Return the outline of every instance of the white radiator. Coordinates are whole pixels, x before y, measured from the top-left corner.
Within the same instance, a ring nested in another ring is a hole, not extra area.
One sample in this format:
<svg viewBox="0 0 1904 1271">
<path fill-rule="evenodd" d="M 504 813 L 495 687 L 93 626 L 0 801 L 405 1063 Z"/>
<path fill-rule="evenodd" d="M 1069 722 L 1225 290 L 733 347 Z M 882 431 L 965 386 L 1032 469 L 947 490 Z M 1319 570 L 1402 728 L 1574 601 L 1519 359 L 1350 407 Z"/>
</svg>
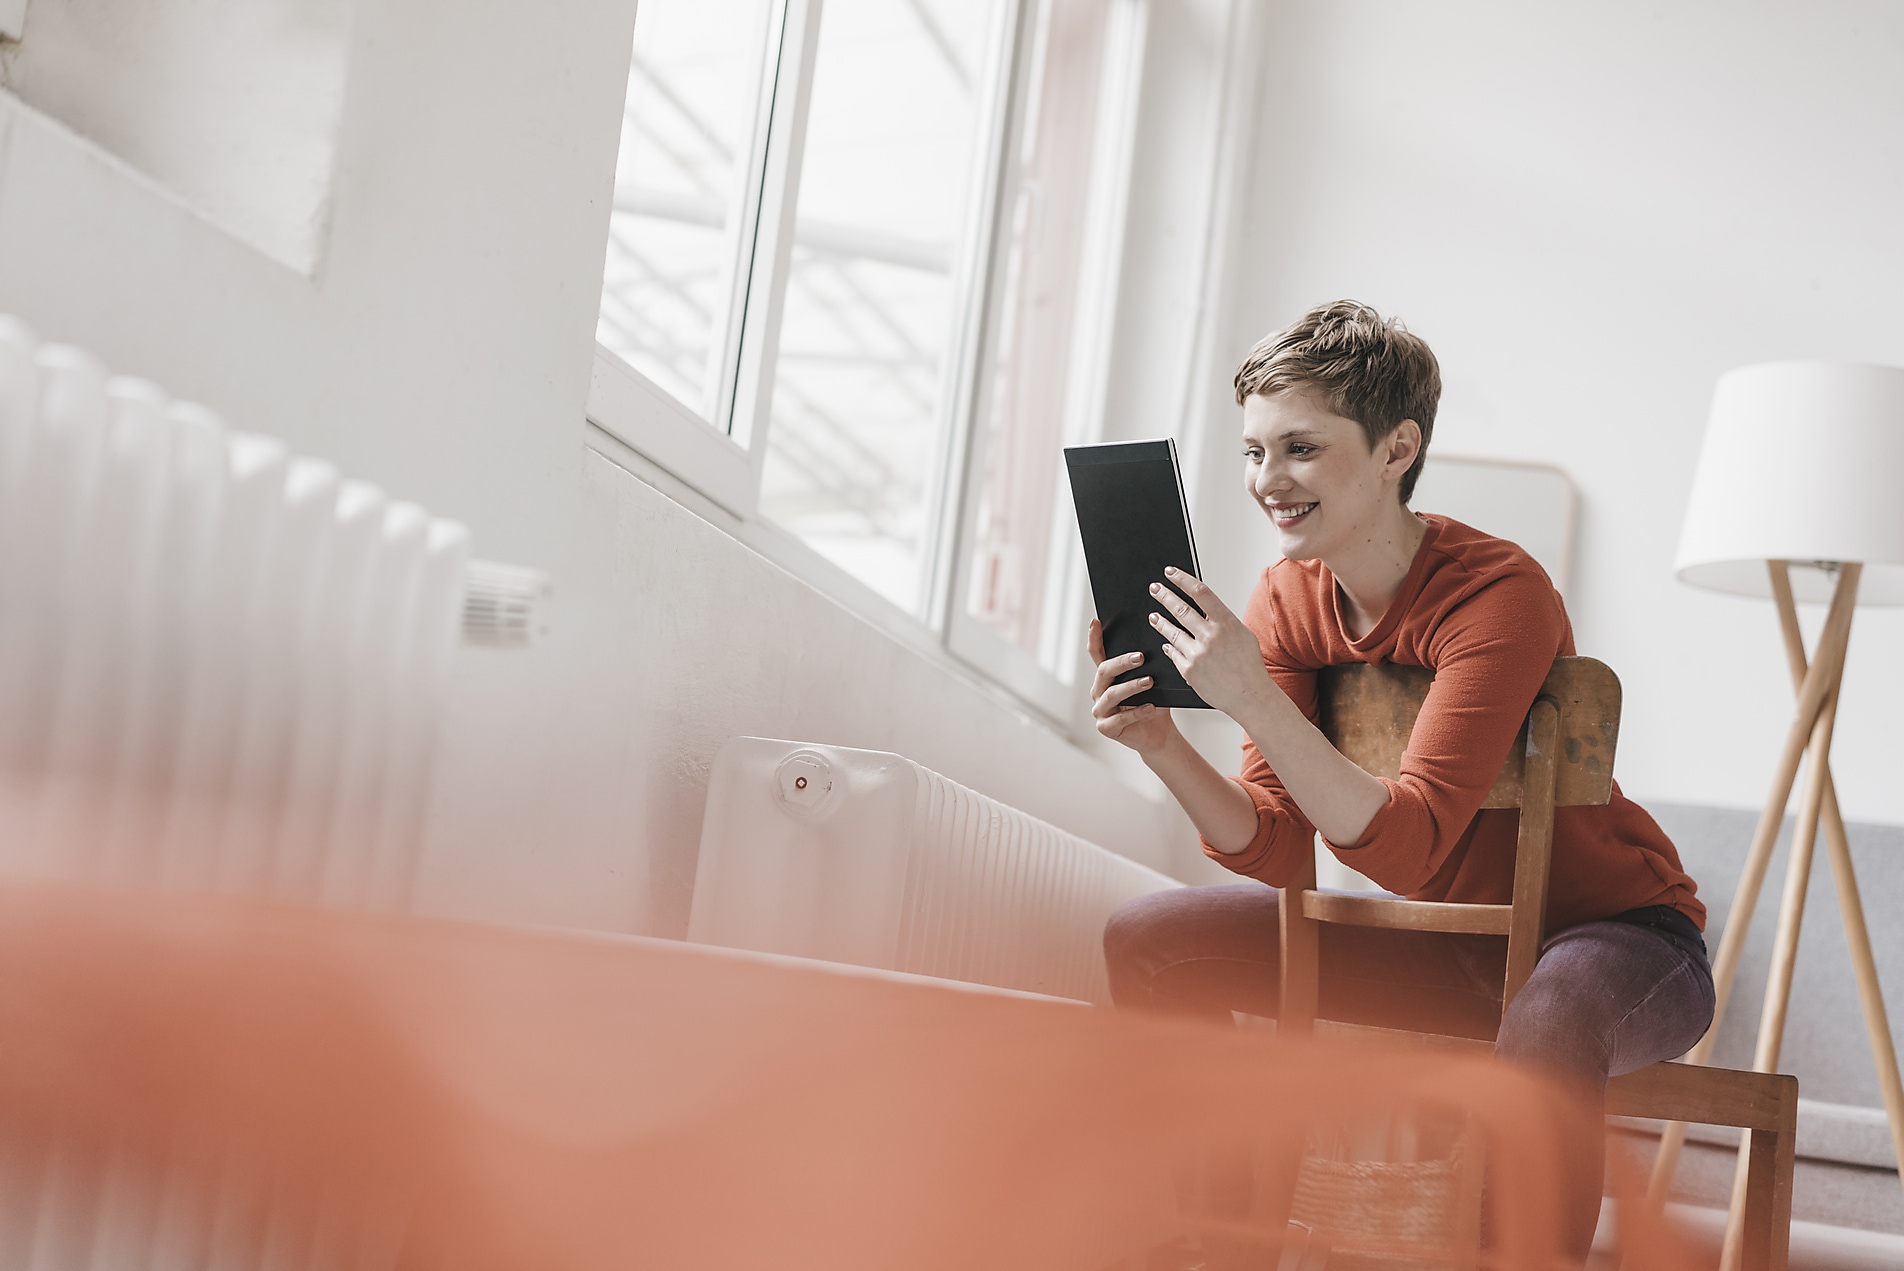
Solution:
<svg viewBox="0 0 1904 1271">
<path fill-rule="evenodd" d="M 300 901 L 387 907 L 404 905 L 423 821 L 440 708 L 464 602 L 467 531 L 263 436 L 233 432 L 202 406 L 173 401 L 148 381 L 110 376 L 95 358 L 74 347 L 37 343 L 23 324 L 0 316 L 0 868 L 10 873 L 244 892 Z"/>
<path fill-rule="evenodd" d="M 689 930 L 694 941 L 962 980 L 1096 1002 L 1109 1001 L 1100 937 L 1107 917 L 1126 901 L 1181 883 L 958 784 L 897 754 L 739 736 L 721 747 L 711 772 Z"/>
</svg>

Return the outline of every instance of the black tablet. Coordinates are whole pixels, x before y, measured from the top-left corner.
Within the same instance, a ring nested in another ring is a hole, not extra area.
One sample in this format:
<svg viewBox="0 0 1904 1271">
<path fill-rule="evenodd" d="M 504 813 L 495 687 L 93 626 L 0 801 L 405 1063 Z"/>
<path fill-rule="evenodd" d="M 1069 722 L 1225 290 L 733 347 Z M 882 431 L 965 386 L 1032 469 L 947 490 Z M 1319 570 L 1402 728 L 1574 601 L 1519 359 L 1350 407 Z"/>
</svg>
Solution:
<svg viewBox="0 0 1904 1271">
<path fill-rule="evenodd" d="M 1166 565 L 1201 577 L 1173 439 L 1164 439 L 1065 447 L 1065 455 L 1097 616 L 1102 624 L 1106 654 L 1111 657 L 1138 651 L 1146 655 L 1143 665 L 1117 677 L 1119 682 L 1147 674 L 1155 678 L 1155 686 L 1126 700 L 1126 704 L 1208 708 L 1162 651 L 1164 639 L 1148 620 L 1152 611 L 1171 616 L 1149 595 L 1152 582 L 1164 582 Z"/>
</svg>

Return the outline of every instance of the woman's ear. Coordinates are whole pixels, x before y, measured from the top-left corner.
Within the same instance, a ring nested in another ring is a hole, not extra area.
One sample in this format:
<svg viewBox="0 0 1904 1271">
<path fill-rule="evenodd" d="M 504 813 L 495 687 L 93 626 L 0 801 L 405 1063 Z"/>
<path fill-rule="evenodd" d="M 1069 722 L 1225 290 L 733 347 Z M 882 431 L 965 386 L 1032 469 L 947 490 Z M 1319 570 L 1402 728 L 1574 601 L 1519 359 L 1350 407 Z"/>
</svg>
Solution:
<svg viewBox="0 0 1904 1271">
<path fill-rule="evenodd" d="M 1386 448 L 1385 475 L 1393 475 L 1398 481 L 1407 471 L 1422 451 L 1422 435 L 1418 422 L 1412 419 L 1405 419 L 1388 434 L 1384 441 Z"/>
</svg>

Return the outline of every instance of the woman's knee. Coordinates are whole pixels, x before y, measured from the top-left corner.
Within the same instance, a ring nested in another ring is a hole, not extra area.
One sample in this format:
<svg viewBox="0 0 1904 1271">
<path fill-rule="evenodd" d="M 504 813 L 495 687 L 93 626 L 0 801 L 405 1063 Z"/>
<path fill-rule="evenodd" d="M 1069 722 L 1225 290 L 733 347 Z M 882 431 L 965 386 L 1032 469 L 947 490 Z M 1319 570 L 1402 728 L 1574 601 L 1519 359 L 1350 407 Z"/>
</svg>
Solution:
<svg viewBox="0 0 1904 1271">
<path fill-rule="evenodd" d="M 1113 998 L 1120 1005 L 1147 1004 L 1152 997 L 1173 997 L 1173 991 L 1192 987 L 1175 981 L 1199 976 L 1198 967 L 1254 966 L 1274 957 L 1276 948 L 1275 891 L 1257 884 L 1172 889 L 1135 899 L 1116 910 L 1105 924 L 1103 945 Z M 1159 976 L 1174 981 L 1168 986 L 1159 984 Z"/>
<path fill-rule="evenodd" d="M 1503 1013 L 1495 1050 L 1504 1058 L 1554 1074 L 1569 1074 L 1593 1084 L 1604 1084 L 1608 1074 L 1611 1030 L 1616 1021 L 1607 1017 L 1594 983 L 1550 969 L 1545 976 L 1537 969 Z"/>
<path fill-rule="evenodd" d="M 1128 960 L 1134 947 L 1139 943 L 1150 924 L 1151 897 L 1147 896 L 1126 903 L 1113 912 L 1105 925 L 1103 933 L 1103 946 L 1106 957 L 1113 965 Z"/>
<path fill-rule="evenodd" d="M 1195 920 L 1183 902 L 1182 893 L 1191 889 L 1174 889 L 1140 897 L 1122 905 L 1107 920 L 1103 934 L 1104 953 L 1115 975 L 1119 969 L 1146 970 L 1183 937 L 1194 935 Z"/>
<path fill-rule="evenodd" d="M 1559 933 L 1541 957 L 1530 979 L 1504 1013 L 1497 1049 L 1503 1056 L 1601 1083 L 1609 1076 L 1681 1053 L 1696 1040 L 1710 1018 L 1710 984 L 1695 974 L 1687 953 L 1666 937 L 1643 927 L 1609 921 L 1586 924 Z"/>
</svg>

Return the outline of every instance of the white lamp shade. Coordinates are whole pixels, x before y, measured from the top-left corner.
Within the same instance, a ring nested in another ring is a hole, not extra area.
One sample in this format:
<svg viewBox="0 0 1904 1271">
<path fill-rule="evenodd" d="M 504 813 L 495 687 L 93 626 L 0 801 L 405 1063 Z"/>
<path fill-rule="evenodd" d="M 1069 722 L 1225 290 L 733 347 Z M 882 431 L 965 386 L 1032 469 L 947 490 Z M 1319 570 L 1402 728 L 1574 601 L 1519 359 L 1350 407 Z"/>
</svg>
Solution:
<svg viewBox="0 0 1904 1271">
<path fill-rule="evenodd" d="M 1846 363 L 1782 362 L 1738 368 L 1718 378 L 1674 567 L 1681 581 L 1714 590 L 1761 597 L 1770 595 L 1767 560 L 1791 560 L 1793 589 L 1800 600 L 1828 600 L 1834 578 L 1810 562 L 1859 562 L 1865 565 L 1858 592 L 1860 604 L 1904 604 L 1904 369 Z"/>
</svg>

